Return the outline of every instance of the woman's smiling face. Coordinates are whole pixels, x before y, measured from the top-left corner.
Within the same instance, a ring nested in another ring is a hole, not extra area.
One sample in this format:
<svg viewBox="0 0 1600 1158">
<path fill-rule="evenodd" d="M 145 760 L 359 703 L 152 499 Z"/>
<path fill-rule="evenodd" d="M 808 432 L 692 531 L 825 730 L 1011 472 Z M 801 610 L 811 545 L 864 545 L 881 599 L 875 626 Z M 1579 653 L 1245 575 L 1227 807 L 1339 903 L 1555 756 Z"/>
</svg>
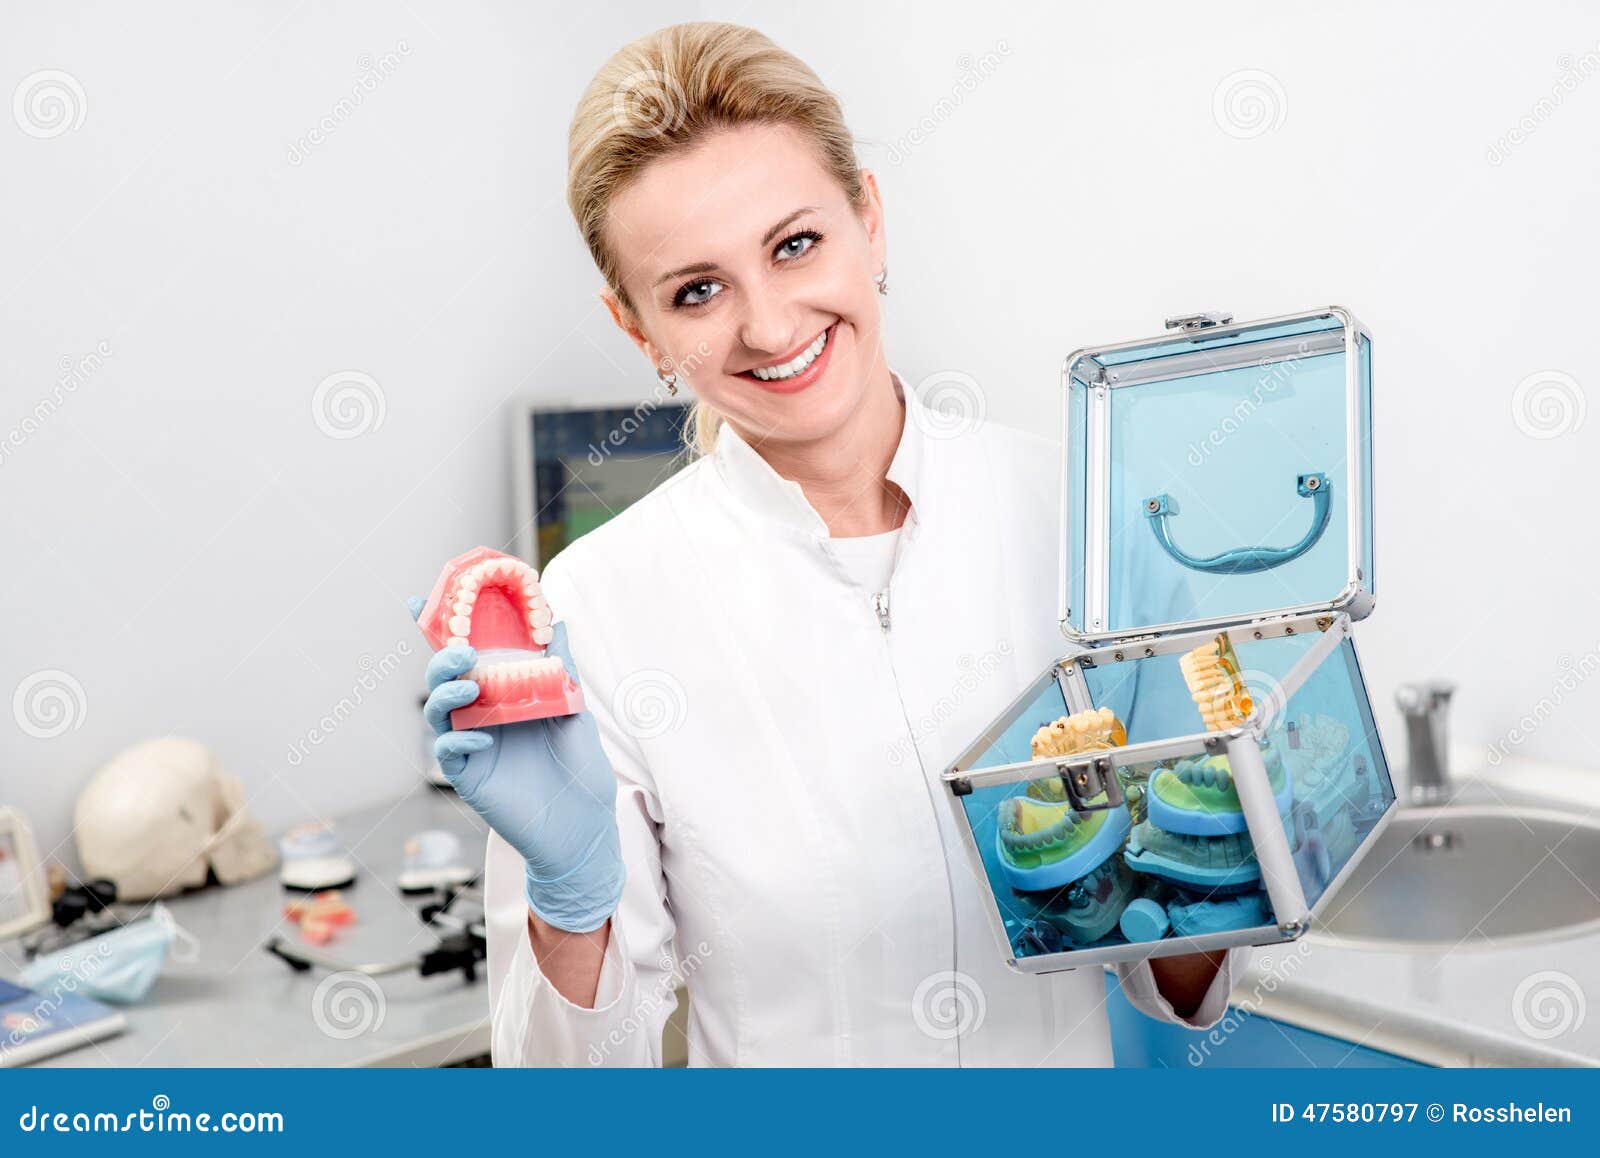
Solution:
<svg viewBox="0 0 1600 1158">
<path fill-rule="evenodd" d="M 656 161 L 612 200 L 606 234 L 635 314 L 630 318 L 609 292 L 604 295 L 615 317 L 656 366 L 670 365 L 702 400 L 757 438 L 801 443 L 829 437 L 850 421 L 883 366 L 879 297 L 874 280 L 884 266 L 882 215 L 875 179 L 863 170 L 866 205 L 854 207 L 805 138 L 787 126 L 761 124 L 719 130 L 686 152 Z"/>
</svg>

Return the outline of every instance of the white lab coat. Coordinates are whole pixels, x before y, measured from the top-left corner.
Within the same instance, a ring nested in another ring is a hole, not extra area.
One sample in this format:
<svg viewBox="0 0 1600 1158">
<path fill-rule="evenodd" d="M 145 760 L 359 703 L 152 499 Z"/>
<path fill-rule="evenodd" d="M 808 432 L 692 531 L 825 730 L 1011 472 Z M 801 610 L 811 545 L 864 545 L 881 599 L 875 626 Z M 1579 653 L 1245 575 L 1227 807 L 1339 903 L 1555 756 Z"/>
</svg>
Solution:
<svg viewBox="0 0 1600 1158">
<path fill-rule="evenodd" d="M 1048 441 L 987 422 L 955 434 L 894 378 L 910 410 L 889 474 L 912 501 L 890 581 L 886 630 L 873 601 L 835 560 L 826 527 L 796 484 L 777 475 L 740 435 L 724 427 L 717 449 L 551 560 L 542 580 L 553 610 L 568 622 L 571 650 L 619 783 L 617 808 L 627 879 L 592 1010 L 571 1005 L 543 978 L 528 943 L 521 858 L 492 834 L 486 876 L 493 1055 L 496 1065 L 657 1065 L 677 975 L 691 991 L 688 1050 L 691 1065 L 1108 1065 L 1112 1061 L 1100 968 L 1031 977 L 1009 971 L 985 914 L 986 884 L 967 858 L 938 773 L 1065 649 L 1057 623 L 1059 453 Z M 1179 1022 L 1144 964 L 1118 970 L 1133 1004 L 1152 1016 Z M 1205 1027 L 1223 1015 L 1239 950 L 1188 1023 Z"/>
</svg>

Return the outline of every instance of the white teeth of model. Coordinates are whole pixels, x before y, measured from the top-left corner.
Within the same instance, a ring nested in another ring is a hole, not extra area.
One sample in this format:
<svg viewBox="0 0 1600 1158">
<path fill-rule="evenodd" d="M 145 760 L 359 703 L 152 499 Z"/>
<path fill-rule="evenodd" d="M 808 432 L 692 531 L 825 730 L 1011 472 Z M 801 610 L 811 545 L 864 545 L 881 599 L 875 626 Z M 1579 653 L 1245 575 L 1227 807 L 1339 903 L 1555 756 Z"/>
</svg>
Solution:
<svg viewBox="0 0 1600 1158">
<path fill-rule="evenodd" d="M 546 626 L 538 628 L 533 631 L 533 640 L 539 646 L 545 646 L 549 644 L 553 638 L 553 631 L 551 627 Z"/>
<path fill-rule="evenodd" d="M 826 345 L 828 331 L 823 331 L 809 347 L 793 360 L 776 366 L 756 368 L 751 372 L 760 380 L 779 380 L 792 377 L 806 369 L 815 359 Z"/>
<path fill-rule="evenodd" d="M 458 603 L 464 603 L 470 606 L 474 603 L 477 597 L 477 589 L 472 589 L 460 588 L 455 596 Z"/>
<path fill-rule="evenodd" d="M 531 628 L 538 629 L 551 626 L 552 616 L 548 608 L 532 609 L 528 612 L 528 621 Z"/>
<path fill-rule="evenodd" d="M 469 570 L 459 579 L 458 588 L 463 593 L 471 592 L 475 598 L 479 583 L 475 570 Z"/>
<path fill-rule="evenodd" d="M 454 635 L 448 638 L 446 646 L 467 645 L 468 641 L 467 638 Z"/>
<path fill-rule="evenodd" d="M 455 615 L 470 617 L 472 610 L 472 603 L 459 600 L 452 605 L 452 610 Z"/>
<path fill-rule="evenodd" d="M 452 634 L 456 636 L 469 636 L 471 624 L 470 618 L 464 615 L 455 615 L 449 620 L 448 627 Z"/>
</svg>

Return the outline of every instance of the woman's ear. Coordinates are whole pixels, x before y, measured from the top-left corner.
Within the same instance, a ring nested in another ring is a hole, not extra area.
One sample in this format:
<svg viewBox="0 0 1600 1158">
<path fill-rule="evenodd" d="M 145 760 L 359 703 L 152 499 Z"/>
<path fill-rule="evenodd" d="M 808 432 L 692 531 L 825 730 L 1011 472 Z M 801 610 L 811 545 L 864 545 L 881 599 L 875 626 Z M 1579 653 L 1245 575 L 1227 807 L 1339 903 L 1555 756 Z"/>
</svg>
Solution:
<svg viewBox="0 0 1600 1158">
<path fill-rule="evenodd" d="M 631 312 L 626 305 L 621 302 L 614 290 L 608 286 L 600 291 L 599 297 L 608 310 L 616 324 L 645 355 L 653 365 L 657 364 L 657 352 Z"/>
<path fill-rule="evenodd" d="M 863 193 L 863 203 L 858 211 L 867 235 L 875 271 L 884 269 L 886 261 L 886 241 L 883 205 L 875 174 L 869 169 L 862 168 L 859 172 Z"/>
</svg>

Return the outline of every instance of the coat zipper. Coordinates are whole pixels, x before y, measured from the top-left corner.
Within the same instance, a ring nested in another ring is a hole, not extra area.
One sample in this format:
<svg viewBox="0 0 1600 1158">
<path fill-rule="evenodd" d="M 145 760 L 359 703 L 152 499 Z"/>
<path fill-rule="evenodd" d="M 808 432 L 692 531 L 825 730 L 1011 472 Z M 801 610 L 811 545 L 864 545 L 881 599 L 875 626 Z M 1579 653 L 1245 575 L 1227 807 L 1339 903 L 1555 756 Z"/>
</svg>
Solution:
<svg viewBox="0 0 1600 1158">
<path fill-rule="evenodd" d="M 886 659 L 909 743 L 911 754 L 926 787 L 928 786 L 927 775 L 916 741 L 916 736 L 900 690 L 898 673 L 894 669 L 892 654 L 888 653 L 889 641 L 887 637 L 891 627 L 890 604 L 890 589 L 886 588 L 874 594 L 873 605 L 879 624 L 886 650 Z M 951 967 L 953 972 L 959 967 L 959 956 L 955 892 L 947 855 L 942 855 L 948 894 L 952 936 L 951 953 Z M 954 1040 L 957 1068 L 963 1065 L 963 1042 L 958 1034 Z M 930 804 L 936 812 L 940 804 L 932 799 L 930 787 Z M 936 835 L 938 821 L 936 815 L 934 820 Z"/>
</svg>

